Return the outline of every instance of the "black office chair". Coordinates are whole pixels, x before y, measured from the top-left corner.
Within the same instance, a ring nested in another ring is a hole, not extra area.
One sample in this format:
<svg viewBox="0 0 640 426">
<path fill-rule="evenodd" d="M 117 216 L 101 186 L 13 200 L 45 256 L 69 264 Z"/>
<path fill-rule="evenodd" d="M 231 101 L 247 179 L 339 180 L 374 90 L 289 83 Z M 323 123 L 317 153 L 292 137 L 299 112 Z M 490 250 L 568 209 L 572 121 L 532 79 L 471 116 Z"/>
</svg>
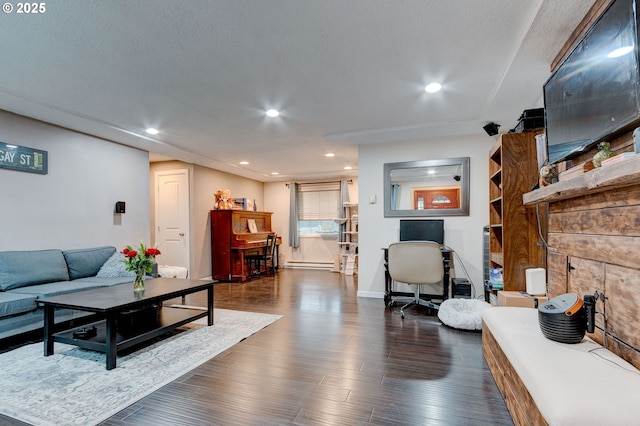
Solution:
<svg viewBox="0 0 640 426">
<path fill-rule="evenodd" d="M 262 249 L 262 253 L 245 256 L 248 262 L 250 275 L 257 275 L 261 274 L 263 263 L 264 265 L 264 270 L 267 275 L 271 272 L 275 272 L 275 258 L 276 238 L 275 234 L 268 234 L 265 246 Z"/>
<path fill-rule="evenodd" d="M 431 241 L 407 241 L 390 244 L 388 251 L 388 269 L 390 277 L 395 281 L 408 284 L 415 285 L 415 297 L 400 309 L 401 317 L 405 318 L 404 309 L 411 305 L 424 305 L 433 309 L 438 309 L 441 302 L 447 299 L 446 287 L 443 282 L 444 270 L 442 255 L 439 244 Z M 423 285 L 429 288 L 430 294 L 421 296 L 421 289 Z M 433 300 L 439 301 L 435 304 Z"/>
</svg>

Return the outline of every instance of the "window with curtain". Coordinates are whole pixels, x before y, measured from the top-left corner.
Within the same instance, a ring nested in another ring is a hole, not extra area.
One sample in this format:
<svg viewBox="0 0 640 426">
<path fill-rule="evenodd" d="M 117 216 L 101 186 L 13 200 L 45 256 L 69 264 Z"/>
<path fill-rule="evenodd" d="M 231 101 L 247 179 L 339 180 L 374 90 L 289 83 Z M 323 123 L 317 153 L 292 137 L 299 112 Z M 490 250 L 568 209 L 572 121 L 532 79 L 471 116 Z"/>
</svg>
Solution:
<svg viewBox="0 0 640 426">
<path fill-rule="evenodd" d="M 297 201 L 298 227 L 300 236 L 338 236 L 339 225 L 333 219 L 339 216 L 340 200 L 340 182 L 313 183 L 302 183 L 298 185 Z"/>
</svg>

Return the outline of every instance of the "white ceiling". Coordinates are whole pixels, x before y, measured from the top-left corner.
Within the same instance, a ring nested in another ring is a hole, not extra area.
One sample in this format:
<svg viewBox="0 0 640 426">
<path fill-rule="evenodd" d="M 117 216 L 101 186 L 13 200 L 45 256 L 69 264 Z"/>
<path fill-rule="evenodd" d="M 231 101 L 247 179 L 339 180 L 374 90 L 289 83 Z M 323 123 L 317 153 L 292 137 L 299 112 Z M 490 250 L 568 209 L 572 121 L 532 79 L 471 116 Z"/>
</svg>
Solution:
<svg viewBox="0 0 640 426">
<path fill-rule="evenodd" d="M 262 181 L 322 178 L 357 174 L 357 145 L 428 139 L 454 135 L 486 135 L 481 126 L 492 121 L 502 125 L 501 132 L 514 128 L 522 110 L 542 106 L 542 85 L 549 76 L 549 64 L 595 0 L 136 0 L 48 0 L 44 14 L 4 13 L 0 22 L 0 108 L 139 148 L 155 153 Z M 433 80 L 443 83 L 443 91 L 433 95 L 425 94 L 423 86 Z M 263 115 L 266 108 L 280 108 L 282 116 L 270 120 Z M 158 136 L 147 136 L 143 130 L 150 126 L 160 129 Z M 342 169 L 347 165 L 355 167 L 351 173 Z M 251 163 L 240 167 L 241 159 Z M 334 151 L 335 158 L 323 156 Z"/>
</svg>

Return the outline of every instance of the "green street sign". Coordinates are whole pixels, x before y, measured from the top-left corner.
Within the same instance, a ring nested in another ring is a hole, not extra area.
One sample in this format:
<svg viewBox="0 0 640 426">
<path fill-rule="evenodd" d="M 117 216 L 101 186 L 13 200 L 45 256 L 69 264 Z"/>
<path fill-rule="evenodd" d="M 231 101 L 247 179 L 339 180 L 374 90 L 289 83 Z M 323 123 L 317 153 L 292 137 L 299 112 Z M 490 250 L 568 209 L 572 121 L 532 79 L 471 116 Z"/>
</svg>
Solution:
<svg viewBox="0 0 640 426">
<path fill-rule="evenodd" d="M 33 173 L 44 174 L 48 174 L 48 152 L 32 148 L 9 144 L 0 141 L 0 168 L 15 170 Z"/>
</svg>

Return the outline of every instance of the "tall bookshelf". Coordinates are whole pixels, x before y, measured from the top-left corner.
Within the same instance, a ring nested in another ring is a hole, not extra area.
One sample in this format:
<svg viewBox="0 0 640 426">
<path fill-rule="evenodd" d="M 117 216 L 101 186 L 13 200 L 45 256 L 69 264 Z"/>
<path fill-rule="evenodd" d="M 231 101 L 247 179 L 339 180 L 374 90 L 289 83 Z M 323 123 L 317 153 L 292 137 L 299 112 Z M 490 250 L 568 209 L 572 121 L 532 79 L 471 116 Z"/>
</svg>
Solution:
<svg viewBox="0 0 640 426">
<path fill-rule="evenodd" d="M 334 272 L 340 272 L 346 275 L 353 275 L 357 273 L 358 241 L 358 204 L 346 202 L 343 205 L 345 212 L 345 219 L 335 219 L 340 223 L 345 223 L 345 229 L 343 232 L 344 236 L 343 241 L 339 241 L 340 249 L 340 253 L 334 267 Z"/>
<path fill-rule="evenodd" d="M 518 133 L 506 133 L 501 135 L 489 152 L 489 221 L 489 250 L 490 268 L 503 268 L 504 291 L 524 291 L 526 287 L 525 270 L 529 268 L 544 266 L 544 248 L 539 245 L 538 225 L 535 208 L 523 205 L 522 194 L 529 192 L 538 179 L 538 168 L 536 148 L 535 131 Z"/>
</svg>

